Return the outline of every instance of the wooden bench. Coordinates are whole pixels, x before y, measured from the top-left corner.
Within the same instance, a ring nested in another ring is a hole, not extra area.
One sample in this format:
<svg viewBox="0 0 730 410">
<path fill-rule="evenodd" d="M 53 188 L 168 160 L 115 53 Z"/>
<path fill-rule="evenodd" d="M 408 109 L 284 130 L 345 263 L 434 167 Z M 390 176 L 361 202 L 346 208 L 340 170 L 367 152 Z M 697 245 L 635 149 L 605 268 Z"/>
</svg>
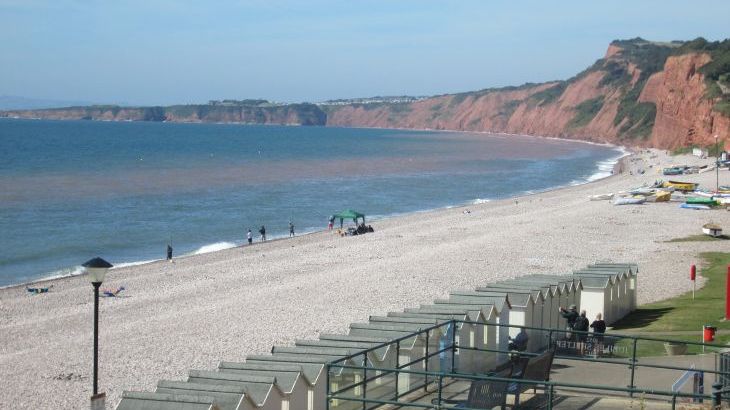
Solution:
<svg viewBox="0 0 730 410">
<path fill-rule="evenodd" d="M 511 378 L 541 382 L 545 382 L 549 381 L 550 373 L 555 353 L 555 348 L 551 348 L 537 356 L 529 358 L 524 366 L 524 370 L 512 374 Z M 519 406 L 519 397 L 521 393 L 531 388 L 536 392 L 539 383 L 526 383 L 515 381 L 508 386 L 507 393 L 515 395 L 515 401 L 514 406 Z"/>
</svg>

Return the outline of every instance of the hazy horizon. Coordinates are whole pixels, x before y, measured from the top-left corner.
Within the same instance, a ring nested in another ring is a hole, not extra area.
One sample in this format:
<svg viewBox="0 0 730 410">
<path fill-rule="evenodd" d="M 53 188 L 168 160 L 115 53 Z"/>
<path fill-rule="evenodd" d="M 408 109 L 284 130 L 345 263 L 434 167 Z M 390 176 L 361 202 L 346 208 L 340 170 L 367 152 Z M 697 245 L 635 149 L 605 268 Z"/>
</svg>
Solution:
<svg viewBox="0 0 730 410">
<path fill-rule="evenodd" d="M 29 99 L 82 101 L 135 105 L 158 105 L 204 103 L 209 100 L 259 98 L 281 102 L 314 102 L 334 99 L 397 95 L 434 95 L 569 78 L 602 57 L 611 40 L 639 37 L 655 41 L 690 40 L 700 36 L 712 41 L 730 38 L 725 21 L 730 12 L 730 3 L 714 0 L 691 3 L 648 1 L 637 3 L 621 0 L 606 5 L 573 1 L 554 3 L 528 1 L 512 4 L 473 1 L 445 2 L 406 0 L 392 3 L 386 0 L 352 3 L 318 0 L 305 3 L 286 1 L 221 1 L 214 5 L 174 1 L 107 3 L 28 1 L 0 1 L 0 32 L 6 40 L 0 60 L 0 96 L 18 96 Z"/>
</svg>

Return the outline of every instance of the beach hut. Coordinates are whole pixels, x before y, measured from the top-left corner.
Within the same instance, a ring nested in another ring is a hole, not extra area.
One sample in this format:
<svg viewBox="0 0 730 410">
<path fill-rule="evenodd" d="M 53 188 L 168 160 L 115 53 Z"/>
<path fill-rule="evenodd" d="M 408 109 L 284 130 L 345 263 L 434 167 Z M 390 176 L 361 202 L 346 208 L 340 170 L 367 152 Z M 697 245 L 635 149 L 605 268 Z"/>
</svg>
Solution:
<svg viewBox="0 0 730 410">
<path fill-rule="evenodd" d="M 509 336 L 510 314 L 511 306 L 508 295 L 504 294 L 496 295 L 489 295 L 471 290 L 458 290 L 450 293 L 449 298 L 445 300 L 434 300 L 435 304 L 475 305 L 487 310 L 490 306 L 494 308 L 497 315 L 495 325 L 486 324 L 484 332 L 490 337 L 490 329 L 494 334 L 494 338 L 496 342 L 496 348 L 498 352 L 496 357 L 497 365 L 501 364 L 510 359 L 507 354 L 509 342 Z"/>
<path fill-rule="evenodd" d="M 536 327 L 534 322 L 536 300 L 534 295 L 541 299 L 541 292 L 535 292 L 519 289 L 494 288 L 486 287 L 478 287 L 476 291 L 487 296 L 508 296 L 511 308 L 509 311 L 509 336 L 513 338 L 520 332 L 519 326 Z M 528 338 L 528 351 L 537 351 L 542 342 L 538 341 L 538 335 L 531 329 L 527 329 Z M 542 305 L 542 299 L 537 302 Z"/>
<path fill-rule="evenodd" d="M 466 347 L 466 349 L 456 349 L 456 353 L 453 359 L 455 368 L 451 370 L 451 356 L 452 352 L 448 351 L 440 356 L 439 371 L 432 367 L 433 371 L 477 373 L 492 369 L 494 365 L 494 352 L 488 352 L 483 349 L 495 349 L 495 341 L 493 337 L 490 344 L 489 333 L 485 336 L 484 332 L 487 323 L 497 323 L 492 308 L 484 312 L 479 306 L 469 305 L 422 305 L 418 308 L 407 309 L 403 312 L 392 312 L 388 314 L 388 320 L 428 320 L 440 322 L 452 320 L 460 321 L 455 329 L 447 328 L 447 333 L 440 344 L 442 348 L 452 345 L 451 336 L 459 347 Z M 451 331 L 455 331 L 452 337 Z"/>
<path fill-rule="evenodd" d="M 593 318 L 598 313 L 602 313 L 606 324 L 609 325 L 615 321 L 611 307 L 611 294 L 613 285 L 611 277 L 600 275 L 581 275 L 580 279 L 582 287 L 582 292 L 580 310 L 586 310 L 586 317 Z"/>
<path fill-rule="evenodd" d="M 425 332 L 417 333 L 423 329 L 430 327 L 422 324 L 394 323 L 351 323 L 349 334 L 353 336 L 386 337 L 393 339 L 411 335 L 413 336 L 398 342 L 396 346 L 397 354 L 394 358 L 396 362 L 388 367 L 417 371 L 425 371 L 426 367 L 425 355 L 427 350 L 431 352 L 437 351 L 446 331 L 441 328 L 437 328 L 428 332 L 428 339 Z M 397 394 L 404 394 L 424 385 L 426 380 L 423 376 L 406 373 L 398 373 Z"/>
<path fill-rule="evenodd" d="M 228 373 L 245 374 L 257 376 L 270 376 L 275 378 L 276 384 L 285 395 L 290 409 L 314 410 L 313 406 L 314 390 L 314 383 L 307 378 L 300 366 L 290 365 L 266 365 L 246 363 L 228 362 L 221 362 L 218 367 L 218 371 Z"/>
<path fill-rule="evenodd" d="M 240 410 L 251 407 L 253 403 L 247 401 L 245 388 L 238 386 L 207 384 L 202 384 L 178 381 L 174 381 L 160 380 L 157 385 L 156 393 L 161 394 L 196 396 L 202 398 L 209 397 L 214 399 L 214 403 L 219 410 Z"/>
<path fill-rule="evenodd" d="M 120 402 L 115 410 L 216 410 L 219 408 L 214 405 L 215 399 L 209 396 L 205 397 L 201 397 L 196 395 L 182 395 L 160 393 L 140 392 L 124 391 Z"/>
<path fill-rule="evenodd" d="M 304 376 L 313 384 L 311 394 L 308 392 L 307 404 L 312 403 L 312 409 L 316 410 L 322 408 L 326 402 L 326 387 L 327 378 L 325 364 L 339 359 L 342 357 L 317 355 L 310 356 L 298 354 L 274 354 L 270 355 L 250 355 L 246 357 L 246 365 L 258 365 L 264 368 L 276 369 L 280 366 L 296 366 L 301 367 Z M 334 366 L 330 371 L 332 387 L 336 389 L 343 379 L 343 369 Z M 363 365 L 360 362 L 348 361 L 343 364 L 356 366 Z M 333 337 L 340 337 L 340 335 L 330 335 Z"/>
<path fill-rule="evenodd" d="M 288 408 L 288 400 L 283 392 L 277 387 L 275 377 L 263 376 L 241 375 L 237 374 L 203 370 L 189 370 L 188 382 L 198 384 L 225 385 L 242 387 L 247 394 L 243 396 L 248 399 L 249 406 L 243 407 L 244 410 Z"/>
<path fill-rule="evenodd" d="M 559 314 L 558 307 L 567 307 L 573 304 L 580 307 L 580 289 L 581 291 L 580 281 L 571 274 L 556 275 L 544 274 L 531 274 L 517 279 L 533 280 L 539 283 L 544 281 L 557 289 L 554 297 L 552 307 L 549 315 L 549 321 L 551 329 L 566 329 L 566 320 Z"/>
<path fill-rule="evenodd" d="M 551 314 L 554 314 L 553 309 L 553 304 L 556 311 L 560 295 L 557 288 L 538 281 L 532 281 L 528 279 L 519 278 L 501 281 L 488 285 L 491 288 L 518 289 L 531 291 L 536 302 L 533 321 L 536 327 L 547 329 L 551 329 Z M 533 332 L 542 342 L 540 349 L 546 348 L 549 344 L 549 331 L 541 331 L 533 330 Z"/>
<path fill-rule="evenodd" d="M 637 305 L 638 274 L 639 270 L 638 265 L 634 263 L 617 263 L 599 262 L 588 266 L 591 267 L 603 268 L 622 267 L 627 269 L 628 281 L 627 289 L 629 305 L 629 311 L 632 312 L 636 309 Z"/>
<path fill-rule="evenodd" d="M 603 318 L 608 323 L 612 323 L 623 317 L 631 311 L 631 301 L 632 297 L 630 289 L 630 279 L 627 269 L 619 268 L 597 268 L 586 268 L 575 272 L 573 274 L 581 277 L 598 276 L 609 278 L 608 286 L 608 297 L 605 309 L 604 316 L 608 316 L 611 319 Z"/>
<path fill-rule="evenodd" d="M 504 312 L 499 311 L 496 303 L 484 300 L 470 300 L 464 297 L 462 301 L 454 299 L 436 299 L 433 306 L 447 306 L 462 309 L 480 309 L 485 319 L 485 321 L 480 332 L 481 341 L 475 344 L 481 349 L 487 349 L 476 361 L 479 362 L 478 367 L 485 366 L 488 370 L 505 362 L 509 359 L 506 354 L 499 353 L 499 340 L 500 320 L 503 324 L 508 325 L 509 315 L 509 304 L 503 305 Z M 508 329 L 504 330 L 504 351 L 508 346 Z M 495 364 L 490 368 L 492 360 Z"/>
</svg>

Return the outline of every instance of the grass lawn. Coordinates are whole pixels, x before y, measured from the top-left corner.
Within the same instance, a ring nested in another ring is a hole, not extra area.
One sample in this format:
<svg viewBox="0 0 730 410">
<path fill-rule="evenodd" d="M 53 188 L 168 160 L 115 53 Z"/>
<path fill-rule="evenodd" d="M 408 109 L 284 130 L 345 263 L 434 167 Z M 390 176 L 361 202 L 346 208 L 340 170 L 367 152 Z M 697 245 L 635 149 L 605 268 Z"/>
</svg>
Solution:
<svg viewBox="0 0 730 410">
<path fill-rule="evenodd" d="M 691 290 L 685 294 L 662 301 L 640 306 L 636 311 L 614 324 L 613 331 L 619 334 L 622 329 L 637 328 L 642 328 L 642 334 L 651 338 L 643 332 L 687 331 L 696 331 L 700 332 L 705 324 L 715 326 L 720 330 L 730 330 L 730 321 L 726 322 L 722 321 L 724 316 L 725 296 L 725 282 L 727 267 L 730 263 L 730 253 L 709 252 L 700 254 L 706 263 L 706 268 L 697 273 L 706 278 L 705 286 L 697 291 L 693 301 Z M 689 272 L 687 272 L 687 280 L 677 284 L 690 290 Z M 639 274 L 639 286 L 652 286 L 647 283 L 642 284 Z"/>
</svg>

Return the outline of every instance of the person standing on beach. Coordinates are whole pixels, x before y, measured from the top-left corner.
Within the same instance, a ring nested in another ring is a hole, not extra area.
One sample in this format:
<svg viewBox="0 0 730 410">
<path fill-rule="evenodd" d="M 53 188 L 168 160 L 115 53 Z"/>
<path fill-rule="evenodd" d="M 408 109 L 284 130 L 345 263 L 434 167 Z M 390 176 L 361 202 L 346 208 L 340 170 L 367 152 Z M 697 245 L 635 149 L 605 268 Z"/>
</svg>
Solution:
<svg viewBox="0 0 730 410">
<path fill-rule="evenodd" d="M 290 220 L 289 222 L 289 229 L 290 237 L 294 237 L 295 235 L 294 226 L 292 222 Z"/>
<path fill-rule="evenodd" d="M 328 222 L 328 230 L 330 230 L 330 232 L 333 228 L 335 218 L 333 214 L 329 219 Z"/>
<path fill-rule="evenodd" d="M 166 259 L 171 262 L 172 262 L 173 249 L 170 243 L 167 244 L 166 253 Z"/>
<path fill-rule="evenodd" d="M 250 228 L 249 227 L 247 234 L 247 238 L 249 246 L 250 245 L 252 244 L 252 233 Z"/>
<path fill-rule="evenodd" d="M 575 304 L 571 304 L 568 309 L 562 308 L 564 307 L 559 307 L 559 312 L 563 318 L 567 320 L 567 327 L 566 338 L 572 341 L 573 335 L 573 329 L 575 325 L 576 320 L 579 315 L 577 311 L 577 307 Z"/>
<path fill-rule="evenodd" d="M 259 231 L 259 232 L 261 236 L 261 240 L 262 242 L 266 240 L 266 232 L 265 227 L 266 226 L 262 225 Z"/>
</svg>

